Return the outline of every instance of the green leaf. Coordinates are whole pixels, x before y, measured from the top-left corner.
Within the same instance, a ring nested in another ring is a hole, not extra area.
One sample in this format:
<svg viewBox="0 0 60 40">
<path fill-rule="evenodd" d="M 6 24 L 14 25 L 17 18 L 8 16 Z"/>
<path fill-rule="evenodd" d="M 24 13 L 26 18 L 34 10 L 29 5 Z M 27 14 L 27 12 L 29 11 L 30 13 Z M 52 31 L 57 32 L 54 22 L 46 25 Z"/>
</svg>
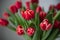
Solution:
<svg viewBox="0 0 60 40">
<path fill-rule="evenodd" d="M 32 21 L 30 19 L 28 22 L 29 26 L 33 25 Z"/>
<path fill-rule="evenodd" d="M 56 38 L 60 38 L 60 32 L 56 37 Z"/>
<path fill-rule="evenodd" d="M 53 9 L 51 10 L 50 11 L 49 9 L 48 14 L 51 14 L 51 11 L 53 15 L 55 10 Z"/>
<path fill-rule="evenodd" d="M 13 31 L 16 31 L 16 28 L 15 28 L 10 25 L 6 28 L 8 28 Z"/>
<path fill-rule="evenodd" d="M 53 19 L 55 20 L 59 20 L 60 22 L 60 11 L 57 11 L 57 13 L 54 17 Z"/>
<path fill-rule="evenodd" d="M 6 20 L 11 21 L 15 26 L 15 20 L 14 22 L 13 18 L 10 17 Z"/>
<path fill-rule="evenodd" d="M 10 17 L 9 19 L 13 22 L 14 22 L 16 26 L 19 24 L 17 19 L 15 15 L 15 13 L 14 15 L 11 11 L 10 13 L 10 10 L 6 9 L 7 12 L 9 13 Z"/>
<path fill-rule="evenodd" d="M 16 16 L 19 23 L 19 24 L 24 25 L 24 24 L 20 16 L 16 13 L 15 16 Z"/>
<path fill-rule="evenodd" d="M 39 27 L 40 20 L 39 19 L 39 14 L 37 13 L 35 13 L 35 24 L 37 25 L 36 27 L 36 29 L 38 25 Z"/>
<path fill-rule="evenodd" d="M 50 34 L 52 29 L 51 29 L 47 31 L 42 39 L 42 40 L 46 40 L 46 39 L 49 35 Z"/>
<path fill-rule="evenodd" d="M 23 19 L 21 15 L 17 14 L 15 14 L 17 18 L 18 22 L 19 20 L 20 25 L 21 25 L 26 29 L 29 25 L 29 23 L 25 20 Z"/>
<path fill-rule="evenodd" d="M 49 12 L 51 13 L 47 14 L 46 19 L 48 19 L 51 24 L 54 22 L 52 22 L 53 20 L 53 12 Z"/>
<path fill-rule="evenodd" d="M 32 4 L 31 2 L 30 6 L 30 10 L 31 9 L 35 11 L 38 5 L 36 3 Z"/>
<path fill-rule="evenodd" d="M 26 39 L 24 40 L 32 40 L 31 37 L 30 37 L 26 34 L 22 36 Z"/>
<path fill-rule="evenodd" d="M 40 30 L 36 30 L 35 34 L 34 35 L 32 40 L 40 40 L 40 32 L 41 34 Z"/>
<path fill-rule="evenodd" d="M 31 36 L 27 35 L 27 33 L 24 29 L 24 33 L 26 33 L 22 36 L 26 39 L 24 40 L 32 40 Z"/>
<path fill-rule="evenodd" d="M 17 21 L 13 20 L 12 16 L 11 18 L 10 16 L 8 19 L 9 22 L 12 22 L 10 23 L 16 26 L 18 25 Z"/>
<path fill-rule="evenodd" d="M 40 21 L 39 18 L 39 14 L 37 13 L 35 13 L 35 20 L 33 24 L 35 25 L 36 29 L 34 36 L 33 34 L 33 39 L 31 40 L 40 40 L 41 39 L 41 35 L 42 31 L 40 29 L 39 25 Z"/>
<path fill-rule="evenodd" d="M 18 26 L 19 25 L 17 21 L 16 20 L 15 18 L 15 25 Z"/>
<path fill-rule="evenodd" d="M 55 40 L 55 38 L 57 35 L 59 31 L 59 29 L 54 29 L 53 31 L 47 39 L 48 40 Z"/>
</svg>

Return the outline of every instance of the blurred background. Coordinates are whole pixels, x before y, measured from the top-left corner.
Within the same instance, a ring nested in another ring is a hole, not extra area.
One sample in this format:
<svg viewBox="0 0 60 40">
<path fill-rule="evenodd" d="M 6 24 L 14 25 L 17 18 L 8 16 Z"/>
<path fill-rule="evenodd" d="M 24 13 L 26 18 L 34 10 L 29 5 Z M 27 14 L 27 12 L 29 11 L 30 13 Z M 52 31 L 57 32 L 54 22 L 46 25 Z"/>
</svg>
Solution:
<svg viewBox="0 0 60 40">
<path fill-rule="evenodd" d="M 19 36 L 14 32 L 5 27 L 3 28 L 4 27 L 0 27 L 0 40 L 24 40 L 23 37 Z M 5 10 L 7 8 L 17 0 L 0 0 L 0 19 L 2 16 L 2 14 Z M 47 13 L 49 5 L 52 4 L 56 5 L 56 4 L 60 2 L 60 0 L 39 0 L 39 6 L 40 4 L 43 8 L 44 6 L 44 8 Z M 25 2 L 30 0 L 22 0 L 24 6 L 25 4 Z M 60 38 L 56 39 L 59 40 L 60 40 Z"/>
</svg>

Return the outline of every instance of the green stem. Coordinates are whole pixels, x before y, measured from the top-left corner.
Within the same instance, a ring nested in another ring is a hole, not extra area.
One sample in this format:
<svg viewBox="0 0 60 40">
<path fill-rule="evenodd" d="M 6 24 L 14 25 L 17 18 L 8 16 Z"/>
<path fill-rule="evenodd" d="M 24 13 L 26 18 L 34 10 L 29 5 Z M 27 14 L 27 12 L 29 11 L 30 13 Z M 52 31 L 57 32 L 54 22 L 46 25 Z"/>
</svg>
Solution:
<svg viewBox="0 0 60 40">
<path fill-rule="evenodd" d="M 42 39 L 46 33 L 46 31 L 43 31 L 43 32 Z"/>
<path fill-rule="evenodd" d="M 53 19 L 55 20 L 58 19 L 60 20 L 60 12 L 59 10 Z"/>
</svg>

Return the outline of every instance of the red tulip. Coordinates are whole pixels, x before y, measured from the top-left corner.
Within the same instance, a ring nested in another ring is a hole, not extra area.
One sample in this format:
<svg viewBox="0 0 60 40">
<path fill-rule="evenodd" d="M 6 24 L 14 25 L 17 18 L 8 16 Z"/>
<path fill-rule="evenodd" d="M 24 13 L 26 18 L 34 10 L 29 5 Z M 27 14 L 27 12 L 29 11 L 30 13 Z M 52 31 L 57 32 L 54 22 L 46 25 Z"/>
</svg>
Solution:
<svg viewBox="0 0 60 40">
<path fill-rule="evenodd" d="M 40 24 L 41 31 L 42 29 L 43 31 L 51 29 L 51 25 L 52 26 L 49 22 L 48 19 L 44 19 Z"/>
<path fill-rule="evenodd" d="M 18 25 L 16 29 L 17 34 L 19 35 L 23 35 L 24 33 L 24 31 L 21 25 Z"/>
<path fill-rule="evenodd" d="M 60 10 L 60 4 L 59 2 L 56 6 L 56 9 L 59 10 Z"/>
<path fill-rule="evenodd" d="M 60 21 L 55 20 L 54 24 L 54 28 L 60 28 Z"/>
<path fill-rule="evenodd" d="M 26 8 L 29 9 L 30 9 L 30 2 L 26 2 Z"/>
<path fill-rule="evenodd" d="M 11 5 L 9 8 L 9 9 L 13 14 L 17 12 L 18 12 L 18 10 L 16 6 L 15 5 Z"/>
<path fill-rule="evenodd" d="M 30 27 L 27 29 L 27 33 L 30 37 L 31 36 L 34 34 L 35 30 L 34 28 Z"/>
<path fill-rule="evenodd" d="M 4 12 L 3 15 L 4 18 L 8 18 L 10 15 L 6 12 Z"/>
<path fill-rule="evenodd" d="M 36 9 L 36 11 L 38 14 L 41 10 L 42 12 L 42 9 L 39 5 Z"/>
<path fill-rule="evenodd" d="M 7 20 L 0 18 L 0 25 L 3 26 L 8 26 L 9 22 Z"/>
<path fill-rule="evenodd" d="M 41 22 L 46 16 L 47 15 L 46 12 L 42 11 L 41 11 L 39 15 L 40 17 Z"/>
<path fill-rule="evenodd" d="M 17 1 L 16 4 L 17 9 L 22 8 L 22 2 L 21 1 Z"/>
<path fill-rule="evenodd" d="M 34 18 L 34 11 L 32 10 L 27 9 L 26 11 L 21 11 L 22 17 L 27 20 L 29 20 L 33 18 Z"/>
<path fill-rule="evenodd" d="M 30 0 L 32 4 L 33 3 L 38 3 L 40 1 L 38 0 Z"/>
<path fill-rule="evenodd" d="M 50 5 L 49 8 L 49 10 L 55 9 L 55 5 Z"/>
</svg>

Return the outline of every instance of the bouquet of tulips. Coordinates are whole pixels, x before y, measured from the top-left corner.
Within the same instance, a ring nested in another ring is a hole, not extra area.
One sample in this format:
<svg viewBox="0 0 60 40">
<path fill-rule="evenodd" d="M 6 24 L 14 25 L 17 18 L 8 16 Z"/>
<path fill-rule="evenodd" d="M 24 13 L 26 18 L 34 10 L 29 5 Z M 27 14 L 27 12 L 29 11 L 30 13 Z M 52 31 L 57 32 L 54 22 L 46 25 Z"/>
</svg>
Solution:
<svg viewBox="0 0 60 40">
<path fill-rule="evenodd" d="M 23 36 L 25 39 L 26 40 L 54 40 L 58 37 L 59 37 L 60 32 L 59 28 L 60 30 L 60 10 L 59 12 L 60 8 L 60 3 L 59 3 L 56 5 L 50 5 L 48 12 L 45 12 L 42 7 L 38 5 L 39 1 L 40 0 L 31 0 L 27 2 L 26 1 L 26 6 L 25 8 L 22 4 L 22 1 L 18 1 L 18 0 L 14 3 L 16 4 L 11 5 L 10 7 L 5 10 L 7 11 L 3 13 L 4 20 L 3 18 L 0 18 L 0 26 L 7 26 L 7 28 L 9 28 L 11 30 L 16 32 L 19 36 Z"/>
</svg>

